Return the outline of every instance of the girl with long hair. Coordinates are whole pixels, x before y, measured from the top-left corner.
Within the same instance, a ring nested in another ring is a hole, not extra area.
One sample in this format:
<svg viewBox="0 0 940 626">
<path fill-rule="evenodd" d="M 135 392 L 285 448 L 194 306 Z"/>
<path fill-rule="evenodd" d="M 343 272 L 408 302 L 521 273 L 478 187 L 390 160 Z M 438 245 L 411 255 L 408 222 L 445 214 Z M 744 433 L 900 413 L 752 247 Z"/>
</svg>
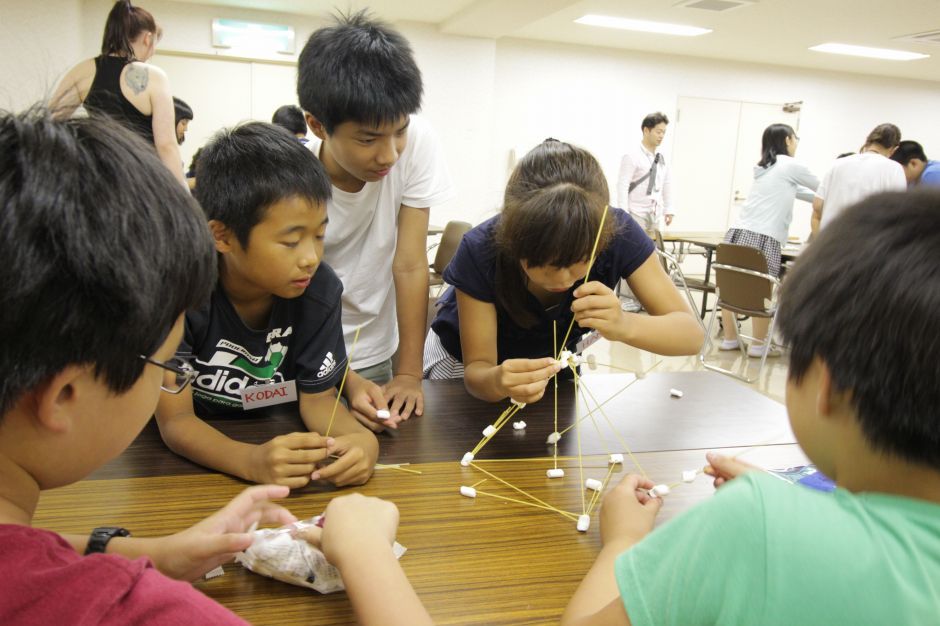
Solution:
<svg viewBox="0 0 940 626">
<path fill-rule="evenodd" d="M 508 182 L 501 213 L 468 232 L 443 276 L 450 287 L 443 297 L 425 345 L 425 378 L 463 378 L 470 394 L 491 402 L 507 397 L 530 403 L 542 397 L 547 381 L 560 369 L 553 358 L 554 345 L 573 351 L 583 335 L 593 329 L 606 338 L 667 355 L 696 354 L 704 336 L 699 324 L 662 268 L 650 239 L 626 212 L 610 207 L 607 181 L 596 159 L 586 150 L 549 138 L 527 154 L 517 165 Z M 613 288 L 624 277 L 650 315 L 625 313 Z M 584 280 L 596 240 L 597 252 L 588 280 Z M 572 318 L 575 323 L 565 346 L 561 345 Z"/>
</svg>

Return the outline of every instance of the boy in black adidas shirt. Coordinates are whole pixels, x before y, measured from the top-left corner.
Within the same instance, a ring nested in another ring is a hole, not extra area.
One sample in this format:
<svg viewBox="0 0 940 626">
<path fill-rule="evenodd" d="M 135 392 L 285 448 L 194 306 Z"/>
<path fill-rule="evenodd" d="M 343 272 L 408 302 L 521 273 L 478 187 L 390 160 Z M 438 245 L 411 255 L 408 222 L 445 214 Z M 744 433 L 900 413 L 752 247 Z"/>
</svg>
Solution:
<svg viewBox="0 0 940 626">
<path fill-rule="evenodd" d="M 193 384 L 178 395 L 162 394 L 156 414 L 162 437 L 172 450 L 198 463 L 254 482 L 282 484 L 295 489 L 320 478 L 341 485 L 364 483 L 372 475 L 379 447 L 374 434 L 358 423 L 340 402 L 329 428 L 339 384 L 348 363 L 341 322 L 341 283 L 330 267 L 321 263 L 331 184 L 319 161 L 283 129 L 268 124 L 251 123 L 218 133 L 203 150 L 197 168 L 197 197 L 206 212 L 219 256 L 219 282 L 207 307 L 187 312 L 184 339 L 177 353 L 198 371 Z M 308 432 L 282 435 L 259 446 L 235 441 L 197 417 L 242 411 L 296 400 Z M 351 406 L 365 414 L 386 408 L 380 388 L 350 371 L 343 390 Z M 329 456 L 339 457 L 325 465 Z"/>
</svg>

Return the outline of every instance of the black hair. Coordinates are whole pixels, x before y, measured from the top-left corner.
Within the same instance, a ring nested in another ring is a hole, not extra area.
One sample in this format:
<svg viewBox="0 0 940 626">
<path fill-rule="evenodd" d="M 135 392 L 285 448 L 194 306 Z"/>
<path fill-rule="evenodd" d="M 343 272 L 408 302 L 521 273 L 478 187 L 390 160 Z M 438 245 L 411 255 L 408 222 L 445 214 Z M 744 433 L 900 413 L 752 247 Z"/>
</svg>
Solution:
<svg viewBox="0 0 940 626">
<path fill-rule="evenodd" d="M 926 163 L 928 159 L 921 144 L 912 140 L 900 141 L 897 148 L 890 158 L 903 166 L 907 166 L 912 159 L 918 159 Z"/>
<path fill-rule="evenodd" d="M 494 235 L 497 264 L 495 287 L 497 301 L 518 325 L 529 329 L 538 319 L 526 306 L 526 276 L 521 266 L 522 261 L 533 267 L 566 267 L 589 260 L 609 197 L 606 178 L 598 162 L 587 150 L 550 138 L 535 147 L 522 158 L 512 173 L 506 187 L 503 207 Z M 608 215 L 598 243 L 598 252 L 604 249 L 614 233 L 613 219 Z"/>
<path fill-rule="evenodd" d="M 762 140 L 761 159 L 757 165 L 763 168 L 768 168 L 776 163 L 778 155 L 789 155 L 786 143 L 787 138 L 796 136 L 792 127 L 786 124 L 772 124 L 763 131 Z"/>
<path fill-rule="evenodd" d="M 330 199 L 332 190 L 329 178 L 319 160 L 294 137 L 281 127 L 261 122 L 251 122 L 219 131 L 201 150 L 196 166 L 196 196 L 210 220 L 217 220 L 231 229 L 243 247 L 247 248 L 252 228 L 263 220 L 268 207 L 283 199 L 296 196 L 321 204 Z"/>
<path fill-rule="evenodd" d="M 350 15 L 338 15 L 335 25 L 319 29 L 311 35 L 299 57 L 297 90 L 300 106 L 322 123 L 327 133 L 332 134 L 338 125 L 348 121 L 376 126 L 398 120 L 419 110 L 423 91 L 422 78 L 408 41 L 399 33 L 387 25 L 372 18 L 367 9 Z"/>
<path fill-rule="evenodd" d="M 888 149 L 895 148 L 899 143 L 901 139 L 901 131 L 896 125 L 889 123 L 884 123 L 874 128 L 866 138 L 864 148 L 873 144 L 877 144 L 884 148 Z"/>
<path fill-rule="evenodd" d="M 642 121 L 640 129 L 652 129 L 662 123 L 669 124 L 669 119 L 664 113 L 660 112 L 649 113 Z"/>
<path fill-rule="evenodd" d="M 107 16 L 102 44 L 101 55 L 107 55 L 114 54 L 135 61 L 135 56 L 132 43 L 142 32 L 150 32 L 157 36 L 159 35 L 159 30 L 151 13 L 140 7 L 133 6 L 130 0 L 117 0 Z"/>
<path fill-rule="evenodd" d="M 305 135 L 307 131 L 307 127 L 302 108 L 295 105 L 283 105 L 276 110 L 272 117 L 271 123 L 284 128 L 295 135 Z"/>
<path fill-rule="evenodd" d="M 35 107 L 23 113 L 0 112 L 0 346 L 0 416 L 21 397 L 71 364 L 91 364 L 111 391 L 118 394 L 132 387 L 145 367 L 140 355 L 150 356 L 161 346 L 180 313 L 207 300 L 215 281 L 215 258 L 212 240 L 199 207 L 158 158 L 152 147 L 118 124 L 100 117 L 54 121 L 48 111 Z"/>
<path fill-rule="evenodd" d="M 184 101 L 174 96 L 173 99 L 175 115 L 175 123 L 177 124 L 182 120 L 193 120 L 194 118 L 193 112 L 190 106 Z"/>
<path fill-rule="evenodd" d="M 847 152 L 841 153 L 835 158 L 839 159 L 854 155 L 857 153 L 849 151 L 851 152 Z"/>
<path fill-rule="evenodd" d="M 835 389 L 848 393 L 864 436 L 874 448 L 940 470 L 940 368 L 936 359 L 940 351 L 940 334 L 936 331 L 940 298 L 940 190 L 928 189 L 880 194 L 868 198 L 839 215 L 799 258 L 783 285 L 778 320 L 784 337 L 791 347 L 789 377 L 799 383 L 817 356 L 831 372 Z"/>
</svg>

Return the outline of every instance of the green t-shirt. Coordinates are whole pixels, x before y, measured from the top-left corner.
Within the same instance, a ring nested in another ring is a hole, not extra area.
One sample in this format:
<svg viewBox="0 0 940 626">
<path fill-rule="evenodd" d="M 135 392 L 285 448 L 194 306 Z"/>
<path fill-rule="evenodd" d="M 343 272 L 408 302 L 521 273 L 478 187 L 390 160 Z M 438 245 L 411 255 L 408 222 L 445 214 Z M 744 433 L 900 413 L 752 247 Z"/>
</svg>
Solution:
<svg viewBox="0 0 940 626">
<path fill-rule="evenodd" d="M 707 502 L 663 525 L 617 559 L 614 571 L 624 604 L 633 626 L 651 624 L 818 625 L 940 625 L 940 504 L 880 493 L 854 494 L 840 488 L 829 494 L 790 484 L 756 471 L 734 480 Z"/>
</svg>

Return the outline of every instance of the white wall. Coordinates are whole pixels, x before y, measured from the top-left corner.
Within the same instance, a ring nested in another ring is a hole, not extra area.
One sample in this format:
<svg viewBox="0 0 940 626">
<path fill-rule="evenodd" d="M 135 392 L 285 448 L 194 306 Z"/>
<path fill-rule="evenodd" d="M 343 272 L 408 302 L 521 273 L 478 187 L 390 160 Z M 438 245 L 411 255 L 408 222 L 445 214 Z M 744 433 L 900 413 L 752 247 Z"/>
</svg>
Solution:
<svg viewBox="0 0 940 626">
<path fill-rule="evenodd" d="M 761 102 L 802 101 L 800 158 L 821 175 L 837 153 L 857 149 L 868 130 L 887 120 L 899 124 L 905 137 L 921 140 L 930 156 L 940 154 L 940 128 L 933 122 L 940 100 L 940 83 L 890 79 L 519 40 L 489 40 L 441 34 L 429 24 L 405 23 L 398 26 L 412 42 L 425 78 L 426 94 L 423 110 L 441 137 L 459 198 L 433 211 L 432 221 L 441 224 L 452 218 L 480 222 L 498 207 L 512 152 L 523 152 L 549 135 L 588 147 L 602 161 L 613 188 L 623 147 L 639 139 L 639 122 L 646 113 L 659 109 L 674 117 L 679 95 Z M 23 0 L 4 0 L 0 21 L 0 95 L 19 107 L 41 95 L 67 65 L 96 53 L 110 0 L 56 0 L 40 3 Z M 310 32 L 325 21 L 301 16 L 153 0 L 145 4 L 165 29 L 162 49 L 201 55 L 217 54 L 210 44 L 210 22 L 215 16 L 289 24 L 297 31 L 298 53 Z M 187 91 L 177 93 L 195 107 L 196 121 L 185 154 L 198 147 L 199 139 L 244 113 L 272 106 L 270 94 L 249 93 L 252 103 L 233 102 L 229 110 L 221 111 L 224 101 L 210 97 L 225 77 L 212 69 L 214 61 L 177 55 L 172 62 L 171 83 Z M 251 85 L 253 90 L 293 94 L 292 72 L 279 65 Z M 664 145 L 668 158 L 675 135 L 671 132 Z"/>
<path fill-rule="evenodd" d="M 3 0 L 0 6 L 0 109 L 19 110 L 50 95 L 59 77 L 80 58 L 82 49 L 81 0 L 45 0 L 41 2 L 21 0 Z"/>
</svg>

